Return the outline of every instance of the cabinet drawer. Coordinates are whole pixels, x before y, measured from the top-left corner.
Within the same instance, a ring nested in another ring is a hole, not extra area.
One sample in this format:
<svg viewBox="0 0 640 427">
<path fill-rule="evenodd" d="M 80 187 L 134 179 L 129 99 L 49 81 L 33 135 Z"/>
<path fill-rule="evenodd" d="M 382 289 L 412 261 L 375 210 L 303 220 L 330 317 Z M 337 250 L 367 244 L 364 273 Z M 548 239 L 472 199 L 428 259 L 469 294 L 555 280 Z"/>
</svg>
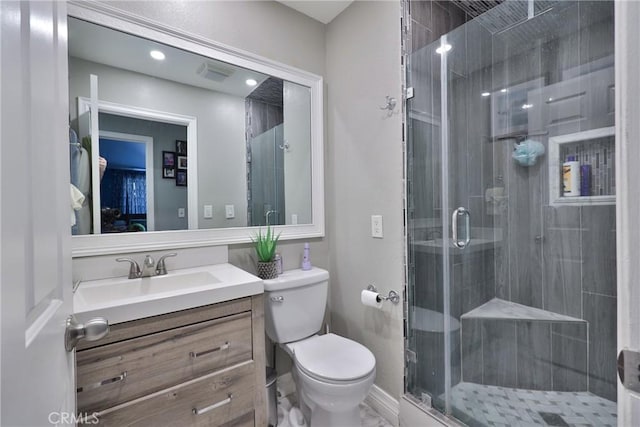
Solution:
<svg viewBox="0 0 640 427">
<path fill-rule="evenodd" d="M 223 318 L 212 320 L 78 352 L 77 357 L 77 389 L 78 411 L 83 412 L 99 411 L 119 404 L 175 385 L 232 365 L 252 359 L 251 312 L 246 312 Z"/>
<path fill-rule="evenodd" d="M 98 414 L 100 426 L 112 426 L 116 427 L 135 426 L 253 426 L 255 382 L 255 362 L 246 362 L 233 368 L 217 372 L 121 405 Z"/>
</svg>

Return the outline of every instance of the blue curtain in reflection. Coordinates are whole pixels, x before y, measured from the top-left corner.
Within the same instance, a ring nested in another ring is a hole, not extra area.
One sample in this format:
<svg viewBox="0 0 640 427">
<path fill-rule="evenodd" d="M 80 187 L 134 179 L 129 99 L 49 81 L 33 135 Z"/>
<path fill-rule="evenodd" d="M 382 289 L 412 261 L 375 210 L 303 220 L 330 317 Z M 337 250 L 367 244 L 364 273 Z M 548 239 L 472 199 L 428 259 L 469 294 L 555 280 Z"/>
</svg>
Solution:
<svg viewBox="0 0 640 427">
<path fill-rule="evenodd" d="M 144 171 L 123 170 L 117 169 L 110 169 L 110 183 L 105 200 L 111 200 L 111 207 L 119 209 L 124 214 L 146 214 L 147 210 L 146 203 L 146 179 Z"/>
</svg>

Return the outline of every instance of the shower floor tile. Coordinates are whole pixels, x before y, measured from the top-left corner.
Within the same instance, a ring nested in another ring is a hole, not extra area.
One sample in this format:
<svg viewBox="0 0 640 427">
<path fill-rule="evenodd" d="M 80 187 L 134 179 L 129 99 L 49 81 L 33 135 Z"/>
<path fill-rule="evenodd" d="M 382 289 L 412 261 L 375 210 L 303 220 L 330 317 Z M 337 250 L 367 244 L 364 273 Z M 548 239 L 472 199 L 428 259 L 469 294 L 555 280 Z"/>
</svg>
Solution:
<svg viewBox="0 0 640 427">
<path fill-rule="evenodd" d="M 617 404 L 588 392 L 564 392 L 529 390 L 462 382 L 453 387 L 451 391 L 451 403 L 455 414 L 471 426 L 495 426 L 504 425 L 521 427 L 533 425 L 542 426 L 616 427 L 617 423 Z M 550 423 L 545 422 L 543 415 Z"/>
</svg>

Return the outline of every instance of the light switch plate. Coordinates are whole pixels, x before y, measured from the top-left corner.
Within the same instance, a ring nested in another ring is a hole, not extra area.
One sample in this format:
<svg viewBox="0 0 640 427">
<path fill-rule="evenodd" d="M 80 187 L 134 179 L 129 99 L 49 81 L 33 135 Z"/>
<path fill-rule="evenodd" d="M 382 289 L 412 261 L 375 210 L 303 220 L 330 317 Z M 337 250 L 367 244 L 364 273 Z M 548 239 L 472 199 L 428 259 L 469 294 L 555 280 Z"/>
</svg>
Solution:
<svg viewBox="0 0 640 427">
<path fill-rule="evenodd" d="M 298 223 L 298 215 L 296 214 L 291 214 L 291 224 L 293 225 L 297 225 Z"/>
<path fill-rule="evenodd" d="M 372 215 L 371 218 L 371 233 L 372 237 L 377 238 L 383 238 L 383 219 L 382 215 Z"/>
<path fill-rule="evenodd" d="M 185 216 L 185 208 L 178 208 L 178 217 L 180 218 L 184 218 Z"/>
<path fill-rule="evenodd" d="M 225 205 L 225 215 L 226 219 L 232 219 L 235 217 L 234 206 L 235 205 Z"/>
<path fill-rule="evenodd" d="M 213 215 L 212 216 L 213 210 L 213 206 L 211 205 L 204 205 L 204 212 L 203 214 L 205 219 L 211 219 Z"/>
</svg>

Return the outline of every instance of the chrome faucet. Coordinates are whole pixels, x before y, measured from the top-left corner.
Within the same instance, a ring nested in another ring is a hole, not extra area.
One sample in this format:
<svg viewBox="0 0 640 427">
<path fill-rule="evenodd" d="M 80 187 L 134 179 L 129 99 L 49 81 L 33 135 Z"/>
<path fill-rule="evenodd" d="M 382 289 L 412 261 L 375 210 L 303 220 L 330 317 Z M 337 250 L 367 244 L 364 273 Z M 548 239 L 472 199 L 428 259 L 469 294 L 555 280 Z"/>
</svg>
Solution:
<svg viewBox="0 0 640 427">
<path fill-rule="evenodd" d="M 143 268 L 141 269 L 139 264 L 131 258 L 117 258 L 116 262 L 130 262 L 130 268 L 128 278 L 133 279 L 144 277 L 149 277 L 157 275 L 166 275 L 167 271 L 165 262 L 165 258 L 178 256 L 176 252 L 162 255 L 156 264 L 153 258 L 149 255 L 146 256 L 143 262 Z"/>
</svg>

